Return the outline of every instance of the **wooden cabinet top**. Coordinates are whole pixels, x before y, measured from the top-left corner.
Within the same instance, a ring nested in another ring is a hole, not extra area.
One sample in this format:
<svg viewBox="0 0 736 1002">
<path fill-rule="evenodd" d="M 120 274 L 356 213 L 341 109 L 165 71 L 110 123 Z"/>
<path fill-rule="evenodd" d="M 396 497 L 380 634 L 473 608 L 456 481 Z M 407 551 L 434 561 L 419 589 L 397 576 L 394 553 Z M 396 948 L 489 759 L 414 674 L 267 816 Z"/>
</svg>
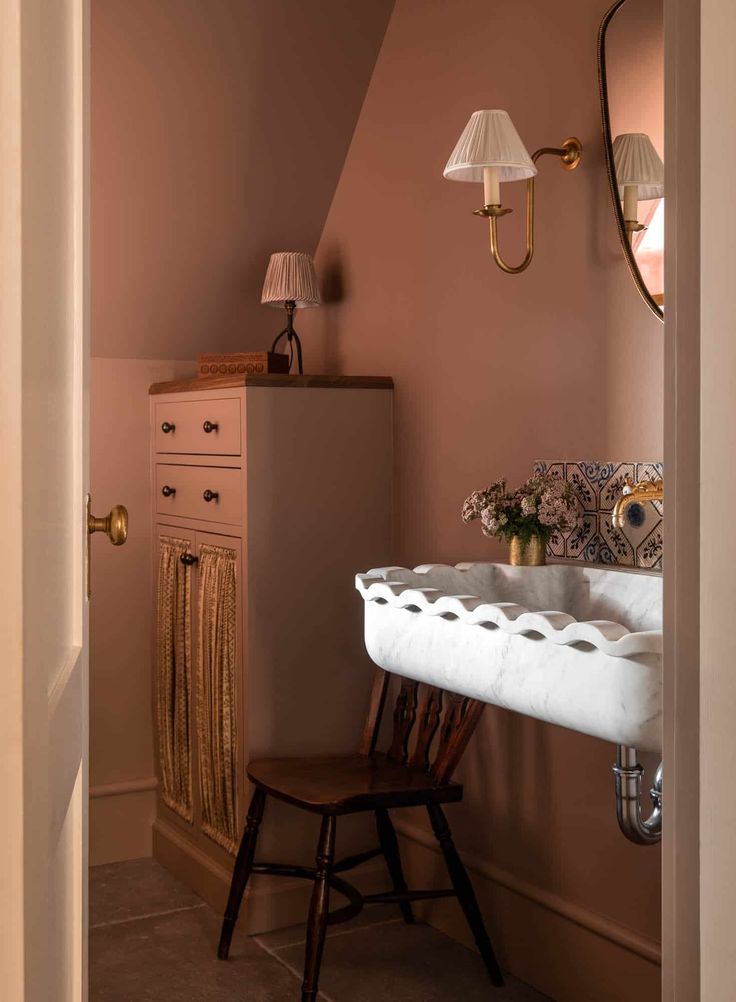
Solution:
<svg viewBox="0 0 736 1002">
<path fill-rule="evenodd" d="M 315 375 L 254 374 L 242 374 L 212 377 L 198 377 L 155 383 L 151 385 L 149 391 L 150 395 L 238 387 L 248 387 L 257 386 L 293 388 L 305 387 L 326 388 L 392 389 L 394 384 L 392 377 L 374 376 Z"/>
</svg>

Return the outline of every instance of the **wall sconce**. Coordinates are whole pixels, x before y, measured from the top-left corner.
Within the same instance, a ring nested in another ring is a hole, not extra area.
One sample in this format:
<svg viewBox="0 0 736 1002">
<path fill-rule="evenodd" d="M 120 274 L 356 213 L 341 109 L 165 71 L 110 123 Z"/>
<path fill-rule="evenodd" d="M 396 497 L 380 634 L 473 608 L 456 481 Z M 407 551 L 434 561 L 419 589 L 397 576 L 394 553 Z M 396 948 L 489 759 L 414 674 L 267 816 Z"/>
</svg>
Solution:
<svg viewBox="0 0 736 1002">
<path fill-rule="evenodd" d="M 638 202 L 664 198 L 664 165 L 648 135 L 642 133 L 620 134 L 614 139 L 612 147 L 616 180 L 620 197 L 623 202 L 623 213 L 626 232 L 631 242 L 634 233 L 647 228 L 638 221 Z"/>
<path fill-rule="evenodd" d="M 534 179 L 537 173 L 536 162 L 543 155 L 559 156 L 563 169 L 570 171 L 578 166 L 582 153 L 582 145 L 578 139 L 573 137 L 566 139 L 560 148 L 541 147 L 530 157 L 507 112 L 502 110 L 481 110 L 473 113 L 460 138 L 443 172 L 444 177 L 451 180 L 484 183 L 484 208 L 475 210 L 475 214 L 489 219 L 491 251 L 495 262 L 505 273 L 516 274 L 525 270 L 532 260 L 534 249 Z M 511 266 L 504 261 L 499 251 L 497 225 L 500 217 L 513 211 L 502 206 L 500 194 L 500 183 L 527 179 L 526 206 L 526 256 L 519 266 Z"/>
</svg>

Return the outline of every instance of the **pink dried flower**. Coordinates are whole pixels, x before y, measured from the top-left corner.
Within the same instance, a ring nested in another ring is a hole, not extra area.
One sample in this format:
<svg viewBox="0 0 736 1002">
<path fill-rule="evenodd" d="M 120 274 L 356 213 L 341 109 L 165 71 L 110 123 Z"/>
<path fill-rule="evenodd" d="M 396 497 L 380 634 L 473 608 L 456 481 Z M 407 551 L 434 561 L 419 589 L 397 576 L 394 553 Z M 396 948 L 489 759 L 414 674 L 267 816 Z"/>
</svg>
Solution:
<svg viewBox="0 0 736 1002">
<path fill-rule="evenodd" d="M 500 527 L 498 518 L 494 507 L 487 507 L 481 514 L 482 531 L 488 536 L 497 536 Z"/>
<path fill-rule="evenodd" d="M 465 522 L 469 522 L 479 517 L 485 505 L 487 494 L 483 491 L 473 491 L 469 497 L 465 500 L 462 511 L 462 517 Z"/>
<path fill-rule="evenodd" d="M 507 491 L 505 479 L 498 480 L 483 491 L 474 491 L 465 501 L 462 511 L 463 520 L 467 522 L 480 518 L 484 535 L 508 538 L 518 535 L 525 541 L 536 534 L 546 541 L 556 532 L 568 532 L 577 526 L 580 513 L 578 500 L 570 484 L 554 474 L 547 473 L 533 475 L 522 485 L 512 492 Z"/>
</svg>

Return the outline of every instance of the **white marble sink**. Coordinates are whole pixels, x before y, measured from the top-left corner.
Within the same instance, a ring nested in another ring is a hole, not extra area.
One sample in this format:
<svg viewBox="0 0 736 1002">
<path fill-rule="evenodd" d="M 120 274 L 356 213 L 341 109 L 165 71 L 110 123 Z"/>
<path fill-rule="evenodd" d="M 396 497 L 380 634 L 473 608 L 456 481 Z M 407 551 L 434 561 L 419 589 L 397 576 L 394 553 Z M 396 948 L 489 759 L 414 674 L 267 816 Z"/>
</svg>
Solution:
<svg viewBox="0 0 736 1002">
<path fill-rule="evenodd" d="M 573 563 L 533 567 L 513 567 L 505 564 L 477 563 L 456 565 L 423 565 L 412 570 L 396 567 L 375 569 L 357 576 L 356 585 L 365 602 L 365 643 L 372 660 L 384 669 L 619 744 L 653 752 L 661 752 L 662 575 L 638 570 L 600 568 Z"/>
</svg>

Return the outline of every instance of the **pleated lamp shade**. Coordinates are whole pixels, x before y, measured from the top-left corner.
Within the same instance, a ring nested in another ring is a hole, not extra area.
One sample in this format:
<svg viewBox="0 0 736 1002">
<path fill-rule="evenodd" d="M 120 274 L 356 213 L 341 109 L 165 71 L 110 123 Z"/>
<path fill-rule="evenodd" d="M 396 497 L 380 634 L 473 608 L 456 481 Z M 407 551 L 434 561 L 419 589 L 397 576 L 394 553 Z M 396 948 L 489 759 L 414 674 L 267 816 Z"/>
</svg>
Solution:
<svg viewBox="0 0 736 1002">
<path fill-rule="evenodd" d="M 642 201 L 664 197 L 664 165 L 648 135 L 639 133 L 617 135 L 613 143 L 613 153 L 616 176 L 620 197 L 624 198 L 624 188 L 628 186 L 637 187 L 637 200 Z"/>
<path fill-rule="evenodd" d="M 272 254 L 267 271 L 262 292 L 261 304 L 283 308 L 288 301 L 294 302 L 297 308 L 314 307 L 320 305 L 321 299 L 313 262 L 310 254 L 298 252 L 281 252 Z"/>
<path fill-rule="evenodd" d="M 443 176 L 451 180 L 471 182 L 484 182 L 483 168 L 488 167 L 497 168 L 499 181 L 504 182 L 527 179 L 536 175 L 537 170 L 507 112 L 502 110 L 480 110 L 473 113 L 444 169 Z"/>
</svg>

